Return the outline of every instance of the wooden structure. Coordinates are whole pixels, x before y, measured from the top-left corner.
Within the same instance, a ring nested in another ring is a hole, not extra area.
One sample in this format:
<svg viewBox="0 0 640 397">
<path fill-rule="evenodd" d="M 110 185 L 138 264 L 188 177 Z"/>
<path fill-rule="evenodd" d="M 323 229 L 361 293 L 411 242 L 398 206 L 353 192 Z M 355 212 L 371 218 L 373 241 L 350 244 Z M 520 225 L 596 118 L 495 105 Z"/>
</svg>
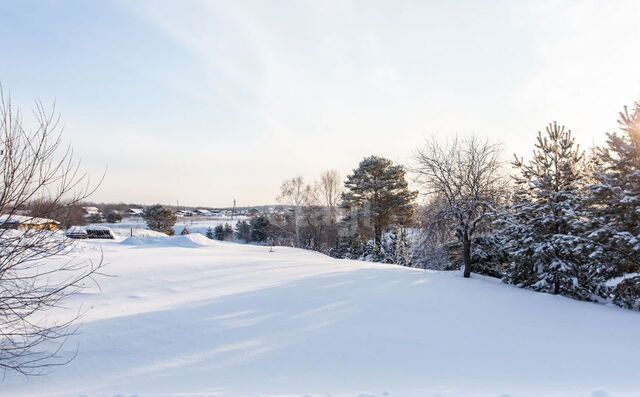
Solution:
<svg viewBox="0 0 640 397">
<path fill-rule="evenodd" d="M 0 228 L 5 229 L 12 229 L 22 231 L 26 231 L 33 230 L 38 231 L 42 230 L 55 231 L 59 229 L 60 222 L 51 219 L 34 217 L 21 215 L 13 215 L 5 214 L 0 216 Z"/>
</svg>

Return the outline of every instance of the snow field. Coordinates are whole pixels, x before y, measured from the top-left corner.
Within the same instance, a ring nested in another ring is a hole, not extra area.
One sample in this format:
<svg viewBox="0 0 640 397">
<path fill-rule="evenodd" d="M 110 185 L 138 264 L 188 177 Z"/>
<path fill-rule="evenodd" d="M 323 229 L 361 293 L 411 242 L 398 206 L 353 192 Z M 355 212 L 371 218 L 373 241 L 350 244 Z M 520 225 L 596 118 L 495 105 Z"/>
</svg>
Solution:
<svg viewBox="0 0 640 397">
<path fill-rule="evenodd" d="M 197 234 L 175 237 L 129 238 L 122 241 L 80 242 L 74 254 L 78 259 L 94 257 L 103 251 L 110 277 L 101 280 L 101 291 L 94 287 L 73 298 L 67 306 L 85 310 L 81 333 L 65 346 L 67 354 L 79 347 L 78 357 L 67 366 L 54 368 L 48 376 L 28 379 L 10 373 L 0 384 L 0 396 L 255 396 L 328 396 L 513 397 L 628 397 L 640 395 L 638 370 L 640 317 L 636 312 L 518 289 L 487 278 L 464 279 L 456 272 L 427 272 L 395 266 L 334 259 L 315 252 L 276 246 L 273 253 L 266 247 L 218 242 Z M 64 318 L 65 310 L 50 314 Z"/>
</svg>

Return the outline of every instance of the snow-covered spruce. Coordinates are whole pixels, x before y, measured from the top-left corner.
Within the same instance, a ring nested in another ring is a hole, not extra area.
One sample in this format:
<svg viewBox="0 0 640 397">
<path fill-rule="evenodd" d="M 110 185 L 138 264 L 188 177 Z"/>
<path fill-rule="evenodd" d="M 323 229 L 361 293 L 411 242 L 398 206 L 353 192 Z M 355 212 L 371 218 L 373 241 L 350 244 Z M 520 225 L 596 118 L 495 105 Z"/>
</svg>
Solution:
<svg viewBox="0 0 640 397">
<path fill-rule="evenodd" d="M 584 300 L 593 299 L 593 292 L 598 281 L 585 253 L 589 242 L 583 238 L 585 225 L 583 221 L 583 191 L 587 178 L 587 171 L 584 154 L 575 143 L 570 131 L 554 122 L 546 127 L 545 133 L 539 132 L 532 159 L 527 164 L 517 157 L 513 164 L 518 172 L 515 177 L 515 191 L 505 216 L 499 221 L 503 227 L 500 231 L 509 251 L 511 263 L 505 281 L 520 286 L 531 288 L 539 291 L 565 295 Z"/>
<path fill-rule="evenodd" d="M 618 121 L 620 133 L 609 133 L 606 147 L 598 149 L 594 156 L 594 180 L 590 187 L 588 206 L 588 216 L 590 232 L 587 238 L 593 242 L 589 258 L 594 264 L 594 278 L 611 280 L 627 274 L 640 272 L 640 103 L 636 103 L 631 112 L 627 107 L 620 113 Z M 629 279 L 617 287 L 608 281 L 614 302 L 626 307 L 639 309 L 640 283 Z M 604 296 L 610 291 L 603 286 L 601 292 Z"/>
</svg>

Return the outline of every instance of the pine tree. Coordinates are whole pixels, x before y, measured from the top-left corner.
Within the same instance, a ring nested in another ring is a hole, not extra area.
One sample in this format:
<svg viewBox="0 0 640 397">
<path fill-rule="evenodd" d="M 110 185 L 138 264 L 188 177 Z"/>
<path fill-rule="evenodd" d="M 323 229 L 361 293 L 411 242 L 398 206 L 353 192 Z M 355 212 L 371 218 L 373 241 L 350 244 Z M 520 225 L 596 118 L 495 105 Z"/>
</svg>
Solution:
<svg viewBox="0 0 640 397">
<path fill-rule="evenodd" d="M 417 192 L 409 190 L 405 176 L 406 172 L 403 166 L 393 164 L 390 160 L 372 155 L 362 160 L 359 165 L 347 179 L 345 183 L 346 190 L 342 195 L 342 207 L 351 213 L 345 219 L 352 224 L 353 231 L 360 236 L 373 239 L 373 249 L 376 253 L 380 252 L 383 233 L 391 225 L 407 226 L 413 221 L 414 207 L 413 202 L 417 196 Z"/>
<path fill-rule="evenodd" d="M 257 242 L 264 242 L 268 240 L 269 234 L 269 218 L 263 215 L 259 216 L 255 217 L 251 220 L 250 224 L 251 228 L 251 240 Z"/>
<path fill-rule="evenodd" d="M 618 305 L 629 309 L 640 310 L 640 276 L 634 276 L 632 277 L 626 278 L 617 284 L 613 292 L 613 302 Z"/>
<path fill-rule="evenodd" d="M 511 264 L 504 281 L 541 291 L 567 295 L 581 299 L 590 299 L 592 289 L 589 265 L 585 252 L 588 245 L 582 237 L 584 230 L 581 214 L 582 189 L 585 179 L 584 154 L 575 143 L 570 131 L 554 122 L 548 125 L 545 134 L 539 132 L 532 159 L 527 164 L 516 157 L 513 165 L 520 173 L 515 177 L 516 189 L 507 217 L 503 221 L 506 226 L 503 232 L 505 239 L 509 244 Z"/>
<path fill-rule="evenodd" d="M 245 242 L 249 242 L 251 239 L 251 228 L 250 224 L 246 221 L 245 220 L 241 220 L 236 223 L 235 230 L 235 234 L 237 239 Z"/>
<path fill-rule="evenodd" d="M 366 243 L 364 243 L 356 236 L 343 231 L 343 235 L 340 235 L 336 240 L 336 244 L 334 248 L 330 251 L 330 255 L 337 258 L 346 259 L 359 259 L 363 254 L 363 249 Z"/>
<path fill-rule="evenodd" d="M 187 227 L 186 224 L 180 234 L 182 235 L 186 235 L 190 234 L 190 232 Z"/>
<path fill-rule="evenodd" d="M 215 238 L 213 229 L 210 227 L 208 227 L 206 233 L 206 237 L 210 239 L 214 239 Z"/>
<path fill-rule="evenodd" d="M 224 240 L 224 229 L 223 225 L 219 224 L 217 225 L 216 225 L 214 229 L 214 233 L 215 239 L 222 241 Z"/>
<path fill-rule="evenodd" d="M 233 229 L 230 224 L 226 223 L 225 224 L 223 228 L 224 234 L 224 240 L 231 240 L 233 237 Z"/>
<path fill-rule="evenodd" d="M 591 231 L 589 237 L 594 244 L 590 257 L 597 264 L 595 275 L 602 281 L 640 272 L 640 102 L 637 102 L 631 112 L 627 107 L 619 114 L 618 123 L 620 127 L 620 133 L 609 133 L 606 147 L 597 150 L 595 158 L 594 182 L 590 187 L 591 193 L 589 200 L 589 216 Z M 613 301 L 621 306 L 640 308 L 640 276 L 630 278 L 626 278 L 618 284 L 613 293 Z"/>
<path fill-rule="evenodd" d="M 353 254 L 359 252 L 359 256 L 353 258 L 361 261 L 372 262 L 385 262 L 384 246 L 381 242 L 380 246 L 373 240 L 369 240 L 365 242 L 360 242 L 358 247 L 354 247 Z"/>
<path fill-rule="evenodd" d="M 175 214 L 170 210 L 158 204 L 144 208 L 143 215 L 142 215 L 146 222 L 149 229 L 170 235 L 174 234 L 173 226 L 175 225 L 177 218 Z"/>
</svg>

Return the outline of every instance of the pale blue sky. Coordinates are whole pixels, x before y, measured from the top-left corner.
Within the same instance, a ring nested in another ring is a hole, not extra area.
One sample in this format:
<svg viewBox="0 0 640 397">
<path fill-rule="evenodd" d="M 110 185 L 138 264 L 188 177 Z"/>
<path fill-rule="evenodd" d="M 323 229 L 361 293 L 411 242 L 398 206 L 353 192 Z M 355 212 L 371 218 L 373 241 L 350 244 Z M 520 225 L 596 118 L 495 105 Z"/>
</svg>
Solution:
<svg viewBox="0 0 640 397">
<path fill-rule="evenodd" d="M 0 1 L 0 80 L 18 104 L 28 108 L 34 98 L 56 102 L 66 126 L 65 132 L 88 171 L 97 177 L 107 165 L 107 176 L 95 200 L 151 202 L 228 206 L 235 197 L 241 206 L 274 202 L 281 179 L 301 175 L 312 181 L 324 169 L 334 168 L 346 175 L 365 155 L 378 154 L 407 164 L 415 147 L 431 134 L 440 137 L 474 133 L 504 142 L 505 153 L 527 154 L 538 130 L 554 119 L 569 126 L 583 145 L 602 142 L 605 131 L 615 128 L 616 112 L 640 96 L 640 23 L 640 2 L 389 1 L 234 1 Z"/>
</svg>

